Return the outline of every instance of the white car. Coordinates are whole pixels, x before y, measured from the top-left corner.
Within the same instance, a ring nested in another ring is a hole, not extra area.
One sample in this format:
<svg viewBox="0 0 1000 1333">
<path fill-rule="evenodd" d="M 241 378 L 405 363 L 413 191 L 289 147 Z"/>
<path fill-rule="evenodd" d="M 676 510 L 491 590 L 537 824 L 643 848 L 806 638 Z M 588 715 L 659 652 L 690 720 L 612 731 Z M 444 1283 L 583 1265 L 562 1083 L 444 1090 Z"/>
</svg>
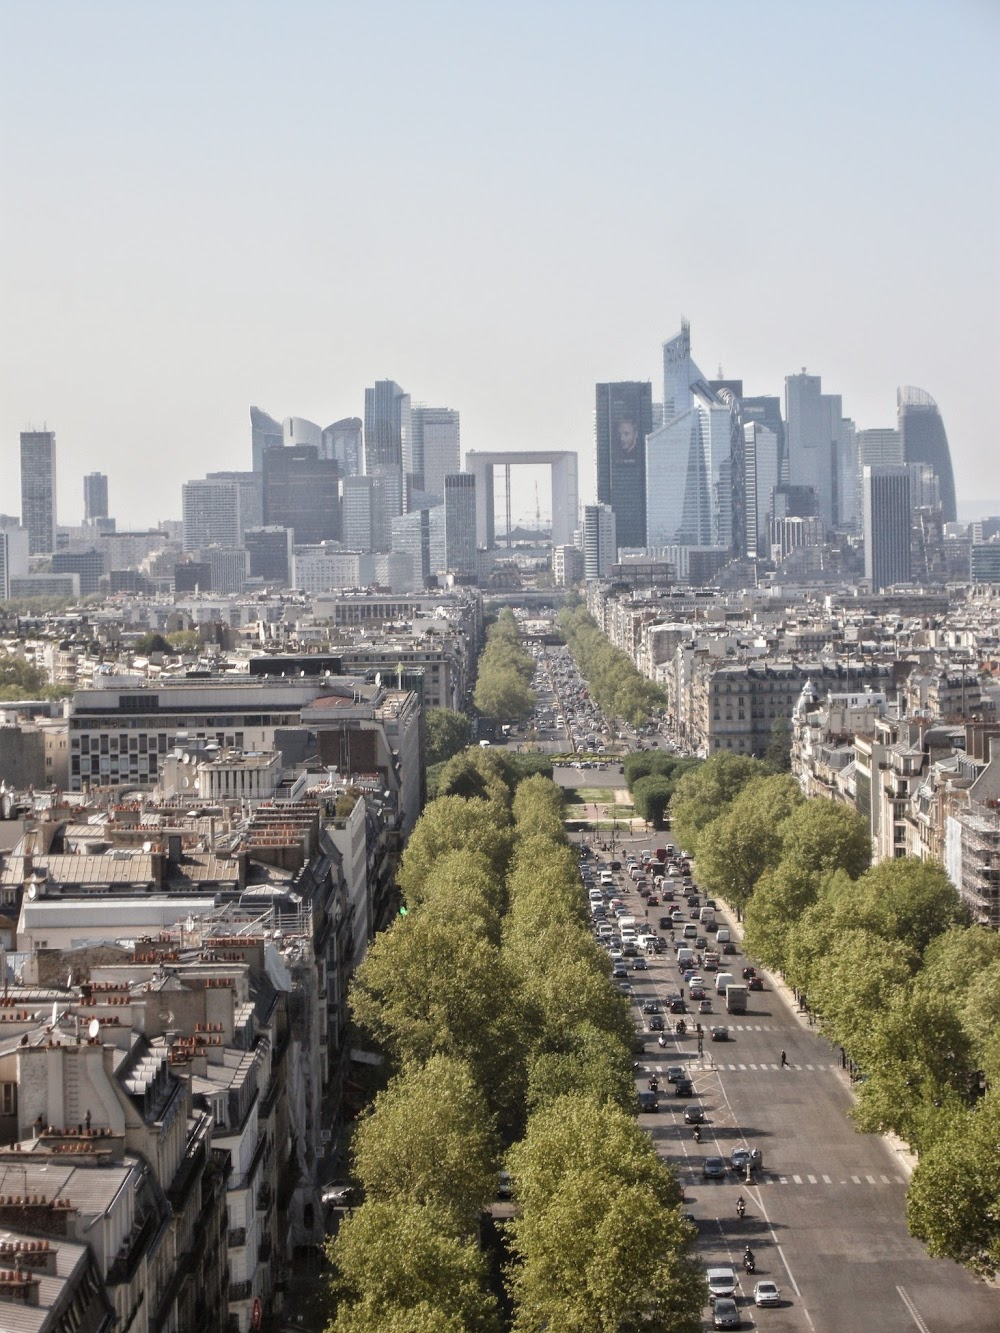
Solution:
<svg viewBox="0 0 1000 1333">
<path fill-rule="evenodd" d="M 770 1306 L 778 1306 L 782 1300 L 780 1290 L 774 1281 L 762 1280 L 757 1282 L 754 1288 L 754 1304 L 759 1307 Z"/>
</svg>

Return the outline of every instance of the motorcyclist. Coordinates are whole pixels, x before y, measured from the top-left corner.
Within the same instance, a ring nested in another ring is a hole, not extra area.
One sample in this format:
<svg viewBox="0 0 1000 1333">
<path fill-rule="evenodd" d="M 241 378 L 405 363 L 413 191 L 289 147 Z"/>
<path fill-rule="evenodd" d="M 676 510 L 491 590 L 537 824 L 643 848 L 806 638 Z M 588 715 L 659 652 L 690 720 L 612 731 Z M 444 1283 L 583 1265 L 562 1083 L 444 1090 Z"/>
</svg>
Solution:
<svg viewBox="0 0 1000 1333">
<path fill-rule="evenodd" d="M 662 1048 L 666 1046 L 666 1041 L 665 1036 L 661 1033 L 658 1038 L 658 1045 Z"/>
<path fill-rule="evenodd" d="M 751 1273 L 755 1270 L 755 1257 L 752 1250 L 748 1244 L 745 1250 L 742 1261 L 746 1272 Z"/>
<path fill-rule="evenodd" d="M 697 1144 L 701 1142 L 701 1126 L 697 1124 L 694 1127 L 694 1138 Z"/>
<path fill-rule="evenodd" d="M 654 1092 L 658 1091 L 659 1083 L 656 1075 L 652 1075 L 649 1079 L 649 1089 Z"/>
<path fill-rule="evenodd" d="M 742 1220 L 744 1216 L 746 1208 L 745 1201 L 741 1193 L 737 1200 L 736 1209 L 739 1218 Z"/>
</svg>

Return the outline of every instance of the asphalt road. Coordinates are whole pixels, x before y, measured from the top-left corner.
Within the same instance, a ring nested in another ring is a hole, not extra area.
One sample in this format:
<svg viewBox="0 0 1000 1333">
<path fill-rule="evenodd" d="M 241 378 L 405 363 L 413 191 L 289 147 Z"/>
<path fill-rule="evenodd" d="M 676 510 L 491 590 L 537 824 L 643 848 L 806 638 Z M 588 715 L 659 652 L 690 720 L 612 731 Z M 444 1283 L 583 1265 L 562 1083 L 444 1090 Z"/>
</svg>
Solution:
<svg viewBox="0 0 1000 1333">
<path fill-rule="evenodd" d="M 731 1265 L 741 1277 L 737 1294 L 745 1327 L 830 1333 L 979 1333 L 1000 1328 L 1000 1294 L 949 1261 L 929 1259 L 921 1244 L 909 1237 L 905 1223 L 906 1165 L 884 1139 L 856 1133 L 846 1115 L 853 1099 L 838 1051 L 805 1023 L 787 992 L 776 990 L 765 973 L 765 991 L 750 993 L 748 1014 L 730 1016 L 712 990 L 714 1014 L 693 1016 L 706 1027 L 703 1058 L 698 1056 L 696 1037 L 677 1038 L 670 1030 L 664 1051 L 649 1033 L 638 1087 L 647 1087 L 647 1071 L 663 1072 L 671 1063 L 686 1066 L 707 1119 L 699 1146 L 682 1117 L 687 1104 L 660 1078 L 660 1113 L 641 1116 L 662 1155 L 675 1166 L 700 1230 L 699 1253 L 706 1266 Z M 672 949 L 650 960 L 650 970 L 631 973 L 637 1024 L 642 1001 L 681 986 Z M 760 1148 L 764 1165 L 750 1186 L 730 1170 L 725 1181 L 704 1180 L 701 1165 L 708 1155 L 728 1156 L 740 1145 Z M 756 1310 L 752 1301 L 753 1283 L 760 1278 L 774 1279 L 782 1289 L 782 1307 Z M 758 1264 L 753 1278 L 742 1274 L 741 1255 L 749 1241 Z M 710 1043 L 706 1029 L 716 1023 L 730 1027 L 731 1041 Z M 645 906 L 630 884 L 623 895 L 642 919 Z M 660 835 L 625 840 L 639 850 L 663 841 Z M 748 1207 L 743 1223 L 738 1220 L 734 1204 L 742 1191 Z M 740 956 L 726 960 L 736 972 L 747 961 Z M 787 1053 L 789 1068 L 780 1067 L 781 1050 Z"/>
</svg>

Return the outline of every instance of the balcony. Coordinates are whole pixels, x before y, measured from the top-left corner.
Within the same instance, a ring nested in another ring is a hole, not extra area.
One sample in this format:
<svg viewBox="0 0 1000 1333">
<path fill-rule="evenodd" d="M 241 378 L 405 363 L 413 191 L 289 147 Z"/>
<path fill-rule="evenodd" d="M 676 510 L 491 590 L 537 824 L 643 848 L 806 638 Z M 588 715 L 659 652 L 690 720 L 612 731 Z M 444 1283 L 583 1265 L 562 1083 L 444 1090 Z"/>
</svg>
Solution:
<svg viewBox="0 0 1000 1333">
<path fill-rule="evenodd" d="M 230 1302 L 233 1303 L 250 1300 L 253 1293 L 253 1284 L 251 1280 L 230 1284 L 228 1296 Z"/>
<path fill-rule="evenodd" d="M 247 1230 L 245 1227 L 239 1227 L 228 1230 L 228 1248 L 235 1248 L 246 1246 Z"/>
</svg>

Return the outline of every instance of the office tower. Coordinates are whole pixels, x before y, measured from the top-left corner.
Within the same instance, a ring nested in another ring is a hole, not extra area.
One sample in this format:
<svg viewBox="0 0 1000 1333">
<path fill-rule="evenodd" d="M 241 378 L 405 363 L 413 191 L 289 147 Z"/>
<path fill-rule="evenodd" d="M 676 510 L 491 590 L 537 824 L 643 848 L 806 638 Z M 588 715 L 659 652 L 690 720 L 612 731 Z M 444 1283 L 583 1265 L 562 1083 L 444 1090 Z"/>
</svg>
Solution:
<svg viewBox="0 0 1000 1333">
<path fill-rule="evenodd" d="M 448 474 L 444 479 L 446 566 L 449 572 L 465 577 L 474 577 L 477 572 L 476 479 L 472 473 Z"/>
<path fill-rule="evenodd" d="M 360 418 L 352 417 L 339 420 L 323 429 L 321 457 L 336 460 L 340 469 L 340 473 L 343 478 L 361 475 L 363 471 L 362 430 L 362 422 Z"/>
<path fill-rule="evenodd" d="M 893 428 L 871 428 L 857 431 L 856 435 L 859 470 L 866 466 L 880 467 L 885 466 L 900 466 L 905 462 L 901 432 Z"/>
<path fill-rule="evenodd" d="M 817 497 L 812 487 L 782 484 L 773 489 L 771 508 L 773 518 L 797 517 L 806 518 L 817 516 Z"/>
<path fill-rule="evenodd" d="M 747 516 L 747 480 L 742 410 L 742 380 L 717 379 L 708 381 L 709 388 L 729 410 L 730 440 L 730 458 L 720 467 L 720 526 L 722 531 L 731 533 L 730 546 L 735 556 L 746 556 L 749 548 L 756 548 L 756 537 L 748 531 Z M 729 508 L 728 517 L 726 513 L 727 503 Z"/>
<path fill-rule="evenodd" d="M 290 529 L 276 525 L 245 528 L 243 544 L 248 556 L 248 576 L 253 579 L 261 579 L 266 585 L 283 586 L 290 584 L 291 577 L 293 546 L 293 534 Z"/>
<path fill-rule="evenodd" d="M 10 579 L 26 577 L 29 571 L 29 535 L 27 529 L 23 527 L 13 518 L 6 516 L 0 516 L 0 600 L 7 600 L 11 597 Z"/>
<path fill-rule="evenodd" d="M 607 577 L 618 558 L 618 546 L 616 530 L 616 516 L 612 506 L 604 504 L 584 506 L 582 535 L 583 539 L 584 577 L 589 580 Z"/>
<path fill-rule="evenodd" d="M 646 531 L 648 548 L 674 544 L 731 548 L 733 540 L 733 512 L 732 421 L 731 406 L 714 393 L 690 356 L 690 327 L 685 321 L 679 333 L 663 345 L 664 383 L 664 425 L 649 435 L 646 444 Z"/>
<path fill-rule="evenodd" d="M 185 560 L 174 565 L 174 590 L 176 594 L 212 591 L 211 570 L 210 564 L 206 561 Z"/>
<path fill-rule="evenodd" d="M 93 472 L 84 476 L 84 518 L 85 522 L 108 517 L 108 479 L 105 474 L 98 472 Z"/>
<path fill-rule="evenodd" d="M 775 432 L 758 417 L 743 425 L 744 441 L 745 493 L 747 542 L 745 554 L 751 558 L 769 558 L 768 521 L 773 515 L 773 494 L 779 483 L 780 467 L 780 444 Z"/>
<path fill-rule="evenodd" d="M 910 480 L 910 493 L 911 507 L 914 511 L 919 508 L 936 510 L 941 507 L 940 488 L 940 479 L 930 464 L 922 463 L 908 463 L 906 465 Z"/>
<path fill-rule="evenodd" d="M 53 574 L 79 574 L 80 596 L 90 596 L 99 592 L 101 578 L 105 572 L 105 553 L 97 549 L 90 550 L 62 551 L 53 553 L 51 559 L 51 569 Z"/>
<path fill-rule="evenodd" d="M 571 586 L 579 582 L 584 576 L 584 556 L 582 550 L 573 545 L 557 545 L 553 547 L 552 560 L 553 576 L 556 586 Z"/>
<path fill-rule="evenodd" d="M 318 448 L 311 444 L 266 449 L 263 459 L 263 526 L 279 526 L 293 529 L 296 546 L 341 539 L 341 516 L 339 494 L 339 470 L 335 461 L 320 458 Z"/>
<path fill-rule="evenodd" d="M 282 425 L 283 447 L 295 447 L 301 445 L 308 445 L 316 448 L 320 457 L 322 457 L 323 437 L 323 430 L 319 425 L 307 419 L 292 416 L 284 418 Z"/>
<path fill-rule="evenodd" d="M 47 554 L 56 551 L 57 504 L 56 493 L 56 444 L 55 433 L 50 431 L 27 431 L 20 434 L 21 508 L 21 522 L 28 532 L 30 555 Z"/>
<path fill-rule="evenodd" d="M 943 522 L 957 522 L 956 496 L 949 445 L 938 407 L 931 396 L 919 388 L 904 386 L 897 390 L 898 424 L 903 446 L 904 462 L 909 463 L 925 463 L 932 466 L 939 479 Z"/>
<path fill-rule="evenodd" d="M 785 456 L 785 426 L 781 410 L 781 398 L 776 395 L 750 395 L 741 398 L 743 425 L 758 423 L 770 430 L 777 437 L 779 462 L 783 464 Z"/>
<path fill-rule="evenodd" d="M 822 393 L 821 377 L 804 372 L 786 377 L 786 407 L 787 479 L 789 485 L 811 487 L 817 496 L 817 512 L 829 530 L 842 526 L 842 517 L 853 515 L 855 501 L 853 495 L 844 495 L 845 489 L 852 492 L 856 466 L 853 461 L 853 429 L 843 418 L 841 396 Z"/>
<path fill-rule="evenodd" d="M 773 563 L 780 564 L 792 551 L 801 547 L 817 547 L 823 545 L 825 533 L 822 520 L 817 517 L 803 517 L 794 516 L 770 519 L 767 526 L 768 538 L 768 556 Z"/>
<path fill-rule="evenodd" d="M 252 445 L 252 470 L 259 473 L 263 471 L 263 453 L 269 448 L 282 447 L 284 442 L 282 424 L 255 406 L 250 406 Z"/>
<path fill-rule="evenodd" d="M 597 499 L 614 510 L 621 545 L 628 548 L 645 548 L 647 536 L 646 499 L 646 442 L 653 429 L 652 386 L 647 382 L 613 382 L 596 385 L 596 433 Z"/>
<path fill-rule="evenodd" d="M 434 496 L 444 497 L 444 476 L 458 473 L 461 469 L 459 412 L 449 408 L 438 408 L 419 405 L 411 409 L 411 421 L 413 472 L 416 488 Z"/>
<path fill-rule="evenodd" d="M 834 469 L 834 525 L 840 532 L 851 533 L 859 530 L 861 509 L 857 486 L 858 466 L 856 425 L 850 418 L 842 418 L 836 440 Z"/>
<path fill-rule="evenodd" d="M 188 554 L 213 544 L 229 548 L 240 547 L 242 540 L 241 494 L 239 484 L 229 480 L 210 480 L 206 479 L 195 479 L 182 485 L 183 551 Z"/>
<path fill-rule="evenodd" d="M 905 466 L 866 467 L 863 471 L 863 530 L 865 550 L 865 576 L 870 582 L 872 591 L 877 592 L 896 584 L 909 582 L 911 575 L 910 555 L 911 549 L 911 513 L 909 472 Z"/>
<path fill-rule="evenodd" d="M 212 546 L 200 551 L 200 558 L 209 565 L 212 591 L 225 595 L 241 593 L 246 583 L 248 567 L 248 556 L 245 548 L 226 548 L 219 546 Z"/>
<path fill-rule="evenodd" d="M 231 482 L 238 486 L 240 494 L 240 512 L 242 529 L 263 526 L 263 480 L 261 472 L 231 471 L 211 472 L 206 474 L 206 480 Z"/>
<path fill-rule="evenodd" d="M 346 548 L 370 554 L 373 549 L 375 479 L 369 476 L 355 476 L 344 479 L 342 520 L 343 543 Z"/>
<path fill-rule="evenodd" d="M 447 553 L 446 506 L 442 504 L 434 507 L 416 510 L 393 518 L 391 522 L 391 552 L 407 555 L 412 562 L 415 584 L 427 584 L 432 576 L 448 568 Z"/>
<path fill-rule="evenodd" d="M 382 468 L 398 468 L 407 473 L 412 473 L 411 408 L 410 397 L 394 381 L 384 380 L 365 390 L 364 448 L 366 473 L 371 474 Z"/>
<path fill-rule="evenodd" d="M 981 584 L 985 583 L 994 584 L 1000 583 L 1000 542 L 996 541 L 981 543 L 973 540 L 970 549 L 970 579 L 972 583 Z"/>
</svg>

